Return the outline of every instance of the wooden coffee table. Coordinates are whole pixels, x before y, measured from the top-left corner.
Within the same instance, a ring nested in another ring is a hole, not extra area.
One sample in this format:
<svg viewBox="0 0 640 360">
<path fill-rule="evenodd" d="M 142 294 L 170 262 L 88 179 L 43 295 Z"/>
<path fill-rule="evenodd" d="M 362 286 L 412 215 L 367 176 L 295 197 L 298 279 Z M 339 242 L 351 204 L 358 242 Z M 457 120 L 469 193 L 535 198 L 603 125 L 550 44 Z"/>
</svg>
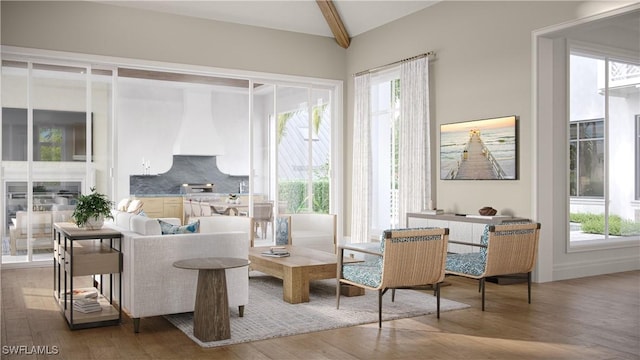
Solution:
<svg viewBox="0 0 640 360">
<path fill-rule="evenodd" d="M 256 270 L 283 280 L 283 300 L 292 304 L 305 302 L 309 302 L 309 284 L 311 280 L 315 280 L 336 278 L 337 270 L 337 258 L 335 254 L 313 249 L 293 246 L 290 245 L 285 247 L 290 251 L 290 256 L 281 258 L 264 256 L 261 253 L 270 249 L 270 247 L 258 247 L 250 248 L 249 253 L 249 259 L 251 263 L 251 269 Z M 360 260 L 345 258 L 343 262 L 359 262 Z"/>
</svg>

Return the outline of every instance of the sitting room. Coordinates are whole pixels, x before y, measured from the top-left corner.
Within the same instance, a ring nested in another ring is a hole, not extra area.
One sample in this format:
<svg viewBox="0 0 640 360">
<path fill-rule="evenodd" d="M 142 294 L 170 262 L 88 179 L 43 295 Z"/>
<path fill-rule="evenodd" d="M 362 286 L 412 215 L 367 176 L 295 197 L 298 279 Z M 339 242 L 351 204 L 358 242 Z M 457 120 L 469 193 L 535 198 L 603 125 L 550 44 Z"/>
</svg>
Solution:
<svg viewBox="0 0 640 360">
<path fill-rule="evenodd" d="M 538 358 L 636 359 L 640 353 L 640 200 L 640 5 L 633 1 L 271 1 L 176 1 L 0 1 L 2 61 L 2 184 L 1 341 L 3 360 L 30 356 L 94 359 L 235 358 L 239 359 Z M 103 226 L 95 229 L 77 223 L 78 204 L 95 189 L 110 202 Z"/>
</svg>

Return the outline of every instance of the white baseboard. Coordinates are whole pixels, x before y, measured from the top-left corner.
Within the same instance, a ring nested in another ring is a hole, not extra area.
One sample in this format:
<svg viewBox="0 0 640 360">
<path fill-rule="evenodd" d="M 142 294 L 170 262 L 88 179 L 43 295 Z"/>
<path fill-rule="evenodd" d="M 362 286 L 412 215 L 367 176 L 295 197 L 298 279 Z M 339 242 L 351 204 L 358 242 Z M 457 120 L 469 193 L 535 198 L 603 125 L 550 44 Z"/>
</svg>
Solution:
<svg viewBox="0 0 640 360">
<path fill-rule="evenodd" d="M 565 264 L 555 265 L 553 272 L 553 281 L 593 276 L 628 271 L 640 270 L 640 260 L 636 254 L 622 258 L 618 257 L 611 259 L 589 260 Z"/>
</svg>

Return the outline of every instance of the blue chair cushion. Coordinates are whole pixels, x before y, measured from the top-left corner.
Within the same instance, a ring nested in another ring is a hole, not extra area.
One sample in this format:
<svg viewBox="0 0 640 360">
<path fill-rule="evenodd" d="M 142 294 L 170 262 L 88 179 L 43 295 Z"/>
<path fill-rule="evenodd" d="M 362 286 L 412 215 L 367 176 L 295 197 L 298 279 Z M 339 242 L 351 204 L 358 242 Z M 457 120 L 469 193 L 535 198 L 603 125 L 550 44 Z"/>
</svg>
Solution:
<svg viewBox="0 0 640 360">
<path fill-rule="evenodd" d="M 343 278 L 352 282 L 375 288 L 379 287 L 381 283 L 383 261 L 382 256 L 369 255 L 365 255 L 365 261 L 360 263 L 351 263 L 343 264 Z M 379 252 L 384 253 L 384 238 L 381 237 Z"/>
<path fill-rule="evenodd" d="M 362 263 L 351 263 L 343 265 L 343 278 L 350 281 L 367 286 L 375 288 L 381 285 L 381 266 L 376 262 L 366 262 Z"/>
<path fill-rule="evenodd" d="M 484 273 L 487 254 L 487 247 L 481 247 L 479 252 L 473 253 L 449 254 L 448 253 L 445 267 L 446 271 L 461 273 L 475 276 L 479 276 Z M 480 244 L 487 246 L 489 238 L 489 232 L 491 225 L 487 224 L 484 228 L 483 233 L 481 237 Z M 519 221 L 515 222 L 511 222 L 508 224 L 519 224 L 528 223 L 531 221 Z"/>
<path fill-rule="evenodd" d="M 479 276 L 485 271 L 486 255 L 479 252 L 474 253 L 447 254 L 445 270 L 453 272 L 466 274 L 474 276 Z"/>
</svg>

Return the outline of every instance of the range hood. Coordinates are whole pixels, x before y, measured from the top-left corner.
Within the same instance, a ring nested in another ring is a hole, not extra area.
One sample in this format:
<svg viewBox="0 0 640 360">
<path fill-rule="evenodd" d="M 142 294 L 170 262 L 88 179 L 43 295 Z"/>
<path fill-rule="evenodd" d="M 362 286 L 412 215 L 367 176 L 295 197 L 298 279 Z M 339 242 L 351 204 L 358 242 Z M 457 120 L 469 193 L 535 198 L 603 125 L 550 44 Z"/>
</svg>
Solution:
<svg viewBox="0 0 640 360">
<path fill-rule="evenodd" d="M 183 90 L 183 114 L 180 127 L 173 148 L 173 155 L 180 155 L 215 156 L 224 155 L 224 145 L 221 141 L 221 137 L 214 124 L 213 116 L 211 91 L 204 88 L 190 88 Z"/>
</svg>

